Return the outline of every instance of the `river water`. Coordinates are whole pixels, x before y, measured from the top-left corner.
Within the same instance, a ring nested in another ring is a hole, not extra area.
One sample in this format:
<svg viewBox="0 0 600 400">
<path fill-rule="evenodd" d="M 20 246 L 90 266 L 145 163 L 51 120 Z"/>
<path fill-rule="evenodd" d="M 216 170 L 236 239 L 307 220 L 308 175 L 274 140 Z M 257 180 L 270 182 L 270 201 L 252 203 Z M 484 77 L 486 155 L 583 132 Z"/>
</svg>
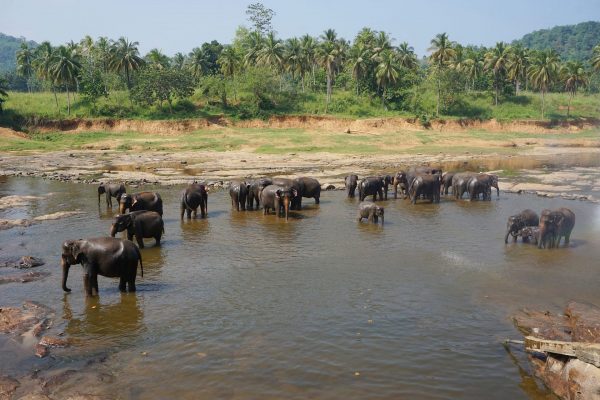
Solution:
<svg viewBox="0 0 600 400">
<path fill-rule="evenodd" d="M 98 206 L 95 186 L 24 178 L 0 178 L 0 194 L 51 195 L 27 207 L 0 211 L 0 218 L 20 218 L 61 211 L 82 210 L 82 215 L 0 232 L 0 250 L 4 257 L 26 255 L 40 256 L 48 262 L 36 270 L 51 272 L 51 276 L 36 282 L 0 285 L 1 306 L 18 306 L 25 300 L 36 300 L 56 310 L 53 332 L 63 332 L 77 344 L 67 349 L 52 349 L 52 356 L 39 360 L 13 340 L 0 337 L 0 374 L 17 375 L 30 371 L 76 370 L 82 373 L 51 389 L 57 398 L 76 391 L 139 399 L 237 398 L 241 399 L 440 398 L 489 399 L 552 398 L 526 374 L 527 364 L 520 350 L 513 359 L 501 344 L 505 338 L 520 338 L 509 317 L 524 306 L 557 311 L 570 300 L 597 303 L 600 253 L 600 206 L 590 203 L 502 193 L 489 202 L 443 200 L 438 206 L 425 203 L 414 205 L 400 199 L 381 202 L 386 208 L 385 226 L 356 222 L 357 200 L 346 199 L 343 192 L 324 192 L 319 207 L 306 198 L 302 212 L 293 212 L 289 221 L 257 211 L 232 213 L 227 192 L 209 193 L 208 220 L 179 221 L 179 187 L 147 187 L 128 190 L 157 189 L 165 200 L 165 234 L 161 247 L 154 247 L 151 239 L 143 250 L 144 278 L 138 277 L 136 294 L 120 294 L 117 280 L 99 277 L 100 297 L 85 301 L 80 266 L 72 266 L 69 280 L 72 293 L 65 295 L 60 288 L 60 246 L 63 240 L 108 235 L 112 213 Z M 505 245 L 503 239 L 506 217 L 525 208 L 540 209 L 569 206 L 578 217 L 569 249 L 543 250 L 522 243 Z"/>
</svg>

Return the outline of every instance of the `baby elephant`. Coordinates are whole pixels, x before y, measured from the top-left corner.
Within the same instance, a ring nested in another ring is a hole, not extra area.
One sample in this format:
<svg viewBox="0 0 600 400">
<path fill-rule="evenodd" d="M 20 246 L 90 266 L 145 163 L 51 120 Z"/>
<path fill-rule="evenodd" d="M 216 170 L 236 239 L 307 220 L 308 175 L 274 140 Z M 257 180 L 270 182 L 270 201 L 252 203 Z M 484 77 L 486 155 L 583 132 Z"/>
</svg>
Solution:
<svg viewBox="0 0 600 400">
<path fill-rule="evenodd" d="M 364 217 L 370 222 L 378 223 L 378 218 L 381 217 L 382 226 L 384 223 L 384 208 L 373 203 L 363 202 L 359 204 L 358 219 L 359 223 Z"/>
<path fill-rule="evenodd" d="M 539 227 L 537 226 L 527 226 L 519 230 L 518 235 L 519 236 L 521 236 L 523 242 L 526 243 L 532 243 L 536 245 L 538 244 L 539 231 Z"/>
<path fill-rule="evenodd" d="M 154 211 L 134 211 L 127 214 L 118 215 L 116 216 L 112 225 L 110 235 L 115 238 L 116 233 L 127 230 L 127 238 L 131 241 L 135 235 L 139 248 L 144 248 L 143 238 L 154 238 L 156 241 L 156 245 L 160 245 L 161 237 L 164 232 L 164 224 L 161 215 Z"/>
</svg>

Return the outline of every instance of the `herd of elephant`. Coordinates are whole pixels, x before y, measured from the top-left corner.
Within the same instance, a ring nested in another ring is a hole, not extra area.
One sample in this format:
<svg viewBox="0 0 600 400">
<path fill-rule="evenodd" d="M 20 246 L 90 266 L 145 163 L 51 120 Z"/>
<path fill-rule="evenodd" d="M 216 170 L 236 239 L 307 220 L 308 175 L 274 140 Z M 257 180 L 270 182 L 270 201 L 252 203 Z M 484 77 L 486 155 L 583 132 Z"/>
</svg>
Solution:
<svg viewBox="0 0 600 400">
<path fill-rule="evenodd" d="M 164 231 L 162 196 L 155 192 L 142 192 L 128 195 L 124 184 L 101 184 L 98 188 L 98 206 L 101 195 L 105 194 L 107 207 L 112 209 L 112 198 L 116 199 L 119 205 L 119 214 L 115 216 L 110 229 L 110 236 L 66 241 L 62 244 L 62 287 L 64 291 L 71 292 L 66 285 L 70 266 L 74 264 L 82 264 L 84 271 L 83 280 L 86 294 L 91 297 L 98 292 L 97 276 L 120 277 L 119 290 L 134 292 L 138 263 L 143 277 L 143 268 L 140 248 L 144 247 L 143 238 L 154 238 L 158 246 Z M 369 176 L 360 180 L 356 174 L 348 175 L 345 179 L 347 197 L 353 198 L 357 189 L 359 194 L 358 221 L 365 219 L 373 223 L 384 222 L 384 208 L 374 201 L 387 199 L 389 186 L 393 186 L 394 199 L 398 197 L 398 191 L 414 204 L 421 198 L 439 204 L 441 195 L 447 195 L 451 187 L 455 199 L 460 199 L 467 192 L 470 200 L 491 200 L 491 189 L 495 188 L 499 197 L 498 176 L 492 174 L 465 172 L 460 173 L 448 172 L 444 173 L 439 169 L 427 167 L 417 167 L 391 175 Z M 315 178 L 302 177 L 294 179 L 280 178 L 262 178 L 250 181 L 235 181 L 230 184 L 229 192 L 233 210 L 242 211 L 262 208 L 265 215 L 272 211 L 279 216 L 288 219 L 290 210 L 302 210 L 302 198 L 314 198 L 316 204 L 320 203 L 321 185 Z M 567 246 L 575 221 L 575 215 L 565 207 L 555 211 L 544 210 L 539 218 L 535 212 L 526 210 L 509 218 L 505 240 L 512 234 L 515 242 L 519 236 L 524 242 L 533 241 L 540 247 L 557 247 L 563 237 Z M 183 190 L 180 201 L 180 219 L 195 217 L 199 208 L 201 218 L 207 217 L 208 190 L 206 185 L 194 182 Z M 127 230 L 127 240 L 116 238 L 116 233 Z M 367 196 L 373 196 L 373 202 L 365 202 Z M 134 235 L 138 246 L 132 242 Z"/>
</svg>

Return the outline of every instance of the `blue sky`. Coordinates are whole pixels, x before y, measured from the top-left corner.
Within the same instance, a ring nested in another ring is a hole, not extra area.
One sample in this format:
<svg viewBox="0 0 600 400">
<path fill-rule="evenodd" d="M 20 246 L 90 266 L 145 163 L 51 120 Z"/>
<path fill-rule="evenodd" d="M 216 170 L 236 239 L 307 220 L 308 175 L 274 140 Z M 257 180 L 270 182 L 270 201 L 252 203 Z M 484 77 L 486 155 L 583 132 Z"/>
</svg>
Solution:
<svg viewBox="0 0 600 400">
<path fill-rule="evenodd" d="M 318 35 L 328 28 L 334 28 L 343 38 L 352 39 L 361 28 L 366 26 L 390 33 L 397 43 L 405 41 L 412 45 L 420 56 L 425 54 L 431 38 L 441 32 L 448 32 L 450 39 L 466 44 L 492 45 L 497 41 L 511 41 L 533 30 L 600 19 L 600 0 L 504 0 L 500 1 L 452 0 L 370 0 L 306 0 L 284 1 L 266 0 L 262 3 L 276 11 L 273 24 L 280 37 L 299 36 L 306 33 Z M 249 25 L 245 13 L 246 5 L 257 0 L 188 1 L 180 0 L 0 0 L 0 32 L 37 41 L 48 40 L 55 44 L 78 40 L 88 33 L 93 37 L 106 36 L 113 38 L 124 36 L 140 42 L 140 50 L 144 53 L 155 47 L 170 55 L 180 51 L 186 53 L 203 42 L 215 39 L 223 43 L 230 42 L 238 25 Z"/>
</svg>

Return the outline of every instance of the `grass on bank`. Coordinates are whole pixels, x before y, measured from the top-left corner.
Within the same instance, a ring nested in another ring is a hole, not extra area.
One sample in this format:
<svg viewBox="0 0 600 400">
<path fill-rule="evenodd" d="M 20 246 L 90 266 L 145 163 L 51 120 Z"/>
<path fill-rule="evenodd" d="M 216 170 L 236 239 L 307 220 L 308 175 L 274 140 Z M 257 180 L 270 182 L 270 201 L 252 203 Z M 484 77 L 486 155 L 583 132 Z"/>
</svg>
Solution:
<svg viewBox="0 0 600 400">
<path fill-rule="evenodd" d="M 141 106 L 131 103 L 127 91 L 115 91 L 107 98 L 100 99 L 95 106 L 81 100 L 80 95 L 72 99 L 71 118 L 126 118 L 152 120 L 169 119 L 202 118 L 224 116 L 234 119 L 253 118 L 256 110 L 248 111 L 248 104 L 233 101 L 227 108 L 216 102 L 208 102 L 199 93 L 195 93 L 189 100 L 175 102 L 172 114 L 166 106 Z M 495 107 L 490 93 L 473 93 L 459 94 L 453 105 L 449 107 L 441 117 L 446 119 L 463 118 L 508 120 L 541 119 L 541 99 L 539 94 L 531 92 L 524 93 L 518 96 L 503 97 L 499 105 Z M 0 125 L 12 126 L 18 118 L 33 119 L 43 118 L 52 119 L 68 118 L 66 97 L 64 93 L 57 93 L 58 109 L 53 92 L 32 93 L 10 92 L 5 107 L 5 113 L 0 115 Z M 379 99 L 363 95 L 358 96 L 352 91 L 336 90 L 328 109 L 327 115 L 342 117 L 360 118 L 381 117 L 415 117 L 415 113 L 405 111 L 385 110 Z M 285 97 L 285 103 L 277 104 L 271 109 L 260 113 L 259 117 L 266 117 L 270 115 L 325 115 L 324 95 L 319 93 L 295 93 Z M 600 118 L 600 95 L 579 94 L 572 99 L 571 118 Z M 565 93 L 548 93 L 546 97 L 546 119 L 566 119 L 569 96 Z M 435 110 L 435 94 L 425 91 L 421 99 L 424 115 L 428 118 L 432 118 Z"/>
<path fill-rule="evenodd" d="M 300 129 L 223 128 L 219 129 L 202 130 L 180 135 L 161 135 L 137 133 L 92 132 L 70 133 L 62 132 L 29 134 L 29 138 L 23 138 L 0 136 L 0 151 L 26 152 L 31 151 L 86 150 L 147 151 L 212 151 L 221 152 L 237 150 L 266 154 L 310 153 L 325 152 L 341 154 L 432 154 L 487 153 L 516 154 L 523 149 L 522 144 L 543 145 L 543 143 L 564 144 L 570 146 L 587 146 L 600 147 L 600 129 L 563 133 L 508 133 L 471 130 L 453 132 L 427 131 L 406 131 L 346 134 L 341 132 L 319 131 Z M 514 147 L 513 142 L 521 140 L 521 146 Z"/>
</svg>

